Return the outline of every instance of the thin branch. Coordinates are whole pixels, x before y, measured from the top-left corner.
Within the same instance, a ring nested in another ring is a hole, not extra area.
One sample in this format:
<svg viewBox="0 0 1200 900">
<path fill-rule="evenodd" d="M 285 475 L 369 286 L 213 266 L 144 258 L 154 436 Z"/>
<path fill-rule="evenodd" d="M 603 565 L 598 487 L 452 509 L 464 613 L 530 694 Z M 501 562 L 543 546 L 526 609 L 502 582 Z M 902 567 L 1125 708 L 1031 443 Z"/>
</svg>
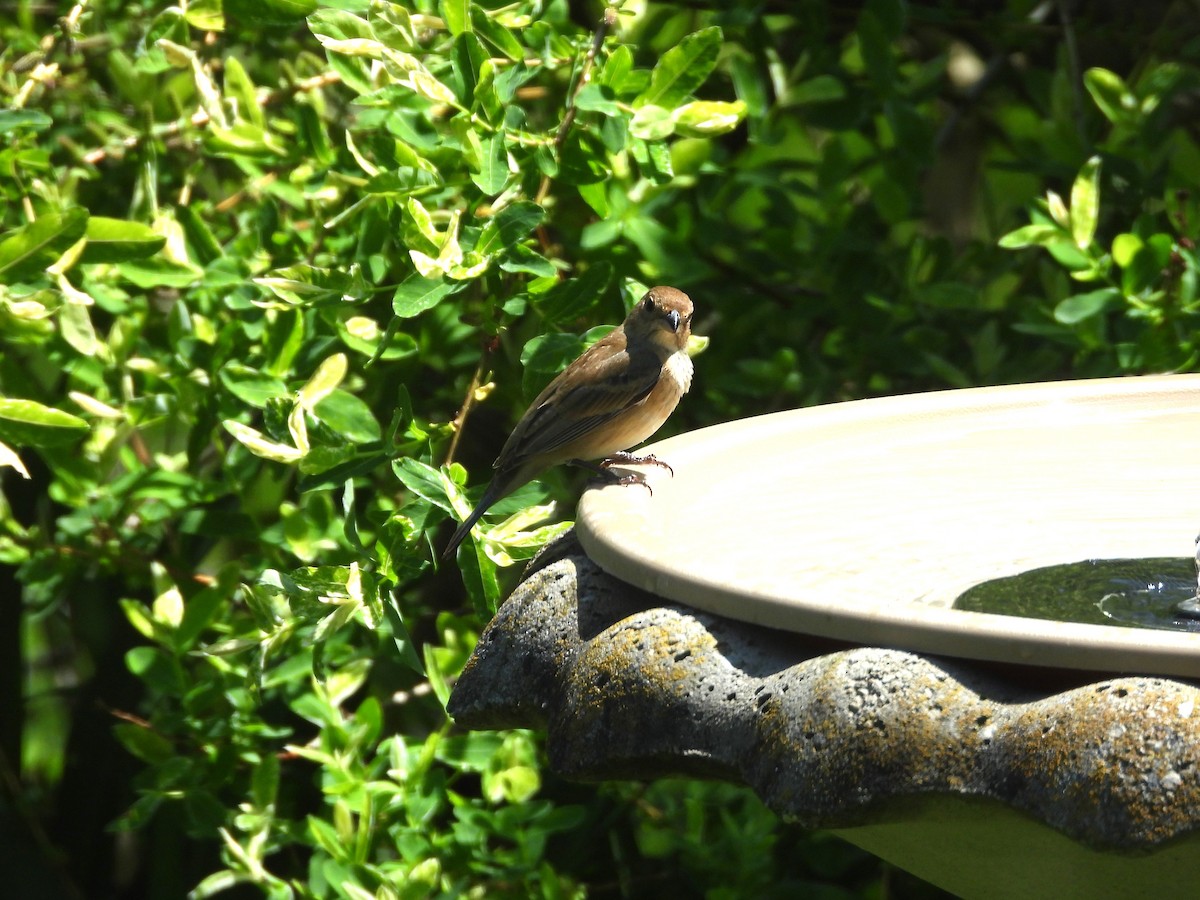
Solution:
<svg viewBox="0 0 1200 900">
<path fill-rule="evenodd" d="M 498 339 L 492 337 L 486 342 L 481 353 L 480 358 L 458 413 L 452 422 L 453 434 L 443 465 L 450 465 L 454 460 L 465 423 L 474 405 L 477 392 L 482 385 L 483 378 L 487 370 Z"/>
<path fill-rule="evenodd" d="M 608 33 L 617 23 L 617 10 L 613 7 L 607 7 L 601 20 L 594 33 L 592 41 L 584 58 L 576 85 L 569 98 L 566 111 L 555 136 L 555 155 L 560 156 L 567 137 L 577 115 L 576 101 L 581 91 L 589 83 L 596 58 Z M 534 200 L 540 205 L 549 193 L 552 182 L 550 175 L 544 175 Z"/>
</svg>

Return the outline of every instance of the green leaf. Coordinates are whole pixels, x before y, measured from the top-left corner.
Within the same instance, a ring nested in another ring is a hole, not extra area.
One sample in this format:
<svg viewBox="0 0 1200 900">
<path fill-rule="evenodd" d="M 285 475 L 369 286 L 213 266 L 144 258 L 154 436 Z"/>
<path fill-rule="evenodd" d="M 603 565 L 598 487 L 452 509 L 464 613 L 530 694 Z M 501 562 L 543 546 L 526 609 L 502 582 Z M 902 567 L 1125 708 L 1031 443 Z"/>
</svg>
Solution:
<svg viewBox="0 0 1200 900">
<path fill-rule="evenodd" d="M 297 403 L 306 410 L 312 410 L 344 381 L 348 370 L 348 360 L 344 353 L 335 353 L 323 360 L 297 394 Z"/>
<path fill-rule="evenodd" d="M 189 286 L 200 280 L 205 273 L 199 267 L 182 264 L 159 256 L 146 259 L 121 262 L 117 264 L 120 275 L 133 284 L 141 288 L 181 288 Z"/>
<path fill-rule="evenodd" d="M 1097 106 L 1109 121 L 1115 124 L 1127 121 L 1136 113 L 1137 107 L 1136 99 L 1121 77 L 1111 71 L 1100 68 L 1091 68 L 1084 73 L 1083 80 L 1086 88 Z"/>
<path fill-rule="evenodd" d="M 652 72 L 650 85 L 635 101 L 635 107 L 656 106 L 672 109 L 681 103 L 705 82 L 716 66 L 723 34 L 718 26 L 712 26 L 688 35 L 675 47 L 665 52 Z"/>
<path fill-rule="evenodd" d="M 515 273 L 527 273 L 539 278 L 546 278 L 555 277 L 559 272 L 552 262 L 533 250 L 523 245 L 509 246 L 508 252 L 500 263 L 499 268 L 503 271 Z"/>
<path fill-rule="evenodd" d="M 130 723 L 119 723 L 113 726 L 114 735 L 127 751 L 142 761 L 153 764 L 162 764 L 173 758 L 175 754 L 174 748 L 168 739 L 156 733 L 147 727 Z"/>
<path fill-rule="evenodd" d="M 276 801 L 280 780 L 280 764 L 277 756 L 268 754 L 262 757 L 254 768 L 251 780 L 251 795 L 255 806 L 259 809 L 265 810 Z"/>
<path fill-rule="evenodd" d="M 1144 246 L 1142 239 L 1134 233 L 1121 233 L 1114 238 L 1111 250 L 1114 262 L 1120 267 L 1125 268 L 1130 266 L 1138 253 Z"/>
<path fill-rule="evenodd" d="M 530 200 L 521 200 L 504 207 L 491 218 L 483 228 L 475 249 L 484 258 L 511 248 L 533 232 L 545 219 L 545 209 Z"/>
<path fill-rule="evenodd" d="M 185 20 L 195 28 L 205 31 L 222 31 L 224 27 L 224 18 L 222 14 L 222 0 L 191 0 L 186 6 L 184 16 Z"/>
<path fill-rule="evenodd" d="M 504 134 L 497 132 L 484 145 L 478 172 L 472 171 L 471 178 L 477 187 L 486 195 L 493 196 L 500 193 L 504 188 L 510 175 Z"/>
<path fill-rule="evenodd" d="M 180 206 L 175 209 L 176 217 L 185 234 L 189 244 L 199 262 L 206 265 L 223 256 L 223 250 L 209 225 L 192 206 Z"/>
<path fill-rule="evenodd" d="M 1054 314 L 1055 320 L 1066 325 L 1074 325 L 1105 312 L 1111 306 L 1119 302 L 1121 298 L 1120 292 L 1112 288 L 1102 289 L 1066 298 L 1055 307 Z"/>
<path fill-rule="evenodd" d="M 633 54 L 628 45 L 621 44 L 612 51 L 596 79 L 595 83 L 610 89 L 616 96 L 627 96 L 635 94 L 644 88 L 648 81 L 639 85 L 634 77 Z M 648 77 L 648 73 L 641 71 L 637 75 Z"/>
<path fill-rule="evenodd" d="M 336 389 L 322 399 L 315 405 L 314 412 L 317 418 L 352 443 L 366 443 L 381 440 L 381 429 L 370 408 L 362 399 L 341 389 Z"/>
<path fill-rule="evenodd" d="M 11 445 L 47 448 L 69 444 L 83 437 L 91 428 L 86 421 L 76 416 L 31 400 L 6 398 L 0 398 L 0 440 Z"/>
<path fill-rule="evenodd" d="M 734 102 L 712 101 L 694 101 L 676 109 L 672 115 L 676 131 L 681 134 L 694 137 L 711 137 L 725 134 L 735 129 L 746 116 L 746 105 L 739 100 Z"/>
<path fill-rule="evenodd" d="M 236 102 L 238 117 L 244 119 L 261 128 L 265 128 L 267 123 L 254 85 L 240 60 L 235 56 L 228 56 L 224 61 L 224 88 L 227 99 Z"/>
<path fill-rule="evenodd" d="M 88 216 L 87 210 L 79 208 L 73 208 L 68 210 L 45 213 L 34 221 L 12 232 L 0 242 L 0 283 L 11 283 L 41 272 L 53 263 L 85 233 Z"/>
<path fill-rule="evenodd" d="M 147 258 L 156 254 L 166 244 L 166 238 L 143 223 L 97 216 L 88 218 L 85 234 L 87 243 L 79 260 L 84 263 L 114 263 Z"/>
<path fill-rule="evenodd" d="M 313 303 L 320 300 L 339 299 L 353 286 L 351 276 L 345 272 L 303 264 L 299 264 L 270 271 L 267 275 L 253 279 L 254 283 L 264 287 L 282 301 L 299 306 Z"/>
<path fill-rule="evenodd" d="M 1048 224 L 1035 223 L 1017 229 L 1001 237 L 998 242 L 998 246 L 1005 249 L 1018 249 L 1033 246 L 1043 246 L 1065 239 L 1065 233 L 1061 228 Z"/>
<path fill-rule="evenodd" d="M 586 349 L 587 343 L 580 335 L 553 332 L 534 337 L 524 345 L 520 358 L 523 367 L 522 388 L 526 397 L 532 398 L 556 375 Z"/>
<path fill-rule="evenodd" d="M 647 141 L 661 141 L 673 134 L 675 129 L 675 123 L 672 111 L 664 107 L 656 105 L 646 105 L 637 109 L 629 124 L 630 133 L 635 137 Z"/>
<path fill-rule="evenodd" d="M 219 372 L 219 379 L 226 389 L 240 400 L 255 408 L 265 408 L 268 402 L 273 399 L 287 397 L 289 393 L 283 381 L 274 376 L 235 362 L 225 364 Z"/>
<path fill-rule="evenodd" d="M 281 463 L 293 463 L 304 457 L 304 452 L 298 448 L 272 441 L 256 430 L 240 422 L 233 420 L 226 420 L 221 423 L 230 434 L 256 456 Z"/>
<path fill-rule="evenodd" d="M 1077 246 L 1081 249 L 1085 249 L 1092 243 L 1099 215 L 1099 176 L 1101 161 L 1100 156 L 1093 156 L 1083 165 L 1071 188 L 1070 213 L 1072 235 Z"/>
<path fill-rule="evenodd" d="M 416 651 L 415 644 L 403 619 L 398 602 L 393 592 L 389 591 L 384 607 L 385 613 L 391 626 L 393 640 L 397 650 L 399 661 L 405 665 L 411 670 L 421 675 L 425 674 L 423 665 L 419 656 Z"/>
<path fill-rule="evenodd" d="M 612 281 L 613 267 L 609 262 L 599 262 L 591 266 L 575 279 L 559 283 L 535 301 L 535 307 L 547 322 L 552 325 L 569 322 L 582 316 L 601 299 Z"/>
<path fill-rule="evenodd" d="M 368 17 L 374 36 L 386 47 L 399 50 L 413 50 L 417 44 L 411 14 L 403 6 L 393 3 L 372 3 L 369 8 Z"/>
<path fill-rule="evenodd" d="M 469 0 L 438 0 L 438 10 L 451 35 L 455 36 L 472 29 Z"/>
<path fill-rule="evenodd" d="M 612 91 L 604 85 L 593 82 L 585 86 L 576 96 L 574 102 L 575 107 L 581 110 L 600 112 L 608 116 L 615 116 L 620 114 L 621 110 L 620 104 L 612 97 Z"/>
<path fill-rule="evenodd" d="M 453 511 L 447 492 L 444 480 L 445 476 L 437 469 L 410 457 L 406 457 L 393 462 L 393 470 L 405 487 L 417 496 L 450 513 Z"/>
<path fill-rule="evenodd" d="M 374 40 L 375 34 L 368 20 L 339 9 L 326 8 L 307 14 L 307 23 L 310 30 L 318 39 L 339 40 Z"/>
<path fill-rule="evenodd" d="M 14 109 L 0 110 L 0 136 L 25 129 L 32 131 L 41 131 L 53 125 L 53 119 L 45 113 L 38 110 Z"/>
<path fill-rule="evenodd" d="M 301 19 L 313 13 L 318 4 L 316 0 L 224 0 L 222 8 L 226 15 L 253 26 L 281 26 L 293 25 Z"/>
<path fill-rule="evenodd" d="M 820 74 L 796 85 L 786 93 L 788 102 L 800 104 L 805 103 L 830 103 L 840 100 L 846 96 L 846 85 L 831 74 Z"/>
<path fill-rule="evenodd" d="M 455 293 L 464 286 L 466 282 L 458 282 L 427 278 L 414 274 L 398 286 L 393 297 L 393 309 L 396 315 L 402 318 L 410 318 L 436 306 L 442 299 Z"/>
<path fill-rule="evenodd" d="M 338 321 L 337 326 L 338 335 L 347 346 L 373 359 L 394 360 L 414 355 L 419 349 L 416 337 L 398 330 L 402 320 L 392 316 L 386 329 L 380 329 L 378 323 L 372 318 L 357 316 Z"/>
<path fill-rule="evenodd" d="M 509 30 L 496 22 L 477 3 L 470 3 L 471 21 L 475 29 L 481 37 L 492 45 L 511 61 L 522 64 L 525 56 L 525 51 L 520 43 Z"/>
<path fill-rule="evenodd" d="M 393 170 L 381 172 L 370 179 L 363 188 L 365 192 L 373 194 L 384 194 L 398 197 L 402 197 L 440 185 L 438 176 L 421 168 L 404 166 Z"/>
<path fill-rule="evenodd" d="M 63 339 L 74 349 L 83 356 L 95 356 L 100 346 L 91 318 L 89 306 L 74 302 L 67 302 L 59 309 L 58 322 Z"/>
</svg>

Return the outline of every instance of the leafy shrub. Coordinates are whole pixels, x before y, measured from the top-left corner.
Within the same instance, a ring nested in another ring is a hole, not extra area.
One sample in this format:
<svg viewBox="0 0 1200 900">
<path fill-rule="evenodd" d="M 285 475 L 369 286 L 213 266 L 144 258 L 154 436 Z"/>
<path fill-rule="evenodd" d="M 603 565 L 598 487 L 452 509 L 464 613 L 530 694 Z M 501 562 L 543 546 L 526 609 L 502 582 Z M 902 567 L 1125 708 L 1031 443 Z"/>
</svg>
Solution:
<svg viewBox="0 0 1200 900">
<path fill-rule="evenodd" d="M 1195 366 L 1194 52 L 1177 18 L 1112 23 L 1083 9 L 1074 21 L 1018 2 L 965 12 L 876 0 L 860 7 L 650 4 L 611 14 L 564 2 L 201 0 L 178 6 L 93 0 L 56 19 L 32 4 L 0 22 L 0 193 L 0 472 L 0 573 L 22 604 L 4 604 L 2 694 L 19 713 L 0 723 L 13 859 L 27 862 L 49 892 L 208 896 L 244 884 L 270 896 L 574 895 L 655 891 L 654 870 L 727 897 L 798 885 L 834 896 L 878 891 L 883 875 L 867 857 L 781 827 L 744 791 L 695 783 L 579 789 L 548 775 L 534 733 L 462 734 L 444 716 L 445 697 L 484 623 L 537 545 L 560 530 L 549 501 L 573 496 L 561 471 L 501 502 L 448 569 L 432 563 L 449 520 L 465 516 L 509 427 L 537 389 L 616 320 L 647 284 L 674 283 L 693 294 L 706 347 L 693 388 L 668 430 L 809 403 L 906 390 Z M 713 845 L 739 865 L 726 877 L 714 866 Z"/>
</svg>

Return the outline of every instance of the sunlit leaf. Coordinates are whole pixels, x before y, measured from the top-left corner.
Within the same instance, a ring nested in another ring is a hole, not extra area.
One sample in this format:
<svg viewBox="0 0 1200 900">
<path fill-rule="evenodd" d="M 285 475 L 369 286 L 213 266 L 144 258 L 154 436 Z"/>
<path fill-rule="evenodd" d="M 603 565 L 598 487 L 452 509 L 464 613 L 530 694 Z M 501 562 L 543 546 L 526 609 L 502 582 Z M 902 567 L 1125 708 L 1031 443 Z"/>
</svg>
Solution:
<svg viewBox="0 0 1200 900">
<path fill-rule="evenodd" d="M 494 135 L 485 142 L 478 172 L 472 172 L 471 179 L 481 191 L 488 195 L 495 195 L 502 191 L 509 177 L 508 160 L 503 133 Z"/>
<path fill-rule="evenodd" d="M 1092 68 L 1085 72 L 1083 78 L 1084 85 L 1102 113 L 1113 123 L 1123 122 L 1136 112 L 1137 106 L 1136 99 L 1123 80 L 1116 73 L 1100 68 Z"/>
<path fill-rule="evenodd" d="M 544 209 L 532 201 L 522 200 L 503 208 L 486 222 L 476 246 L 476 251 L 485 257 L 510 247 L 522 240 L 541 224 L 545 217 Z"/>
<path fill-rule="evenodd" d="M 1094 236 L 1099 214 L 1099 176 L 1101 161 L 1099 156 L 1093 156 L 1082 167 L 1072 186 L 1070 206 L 1070 215 L 1072 235 L 1077 246 L 1082 250 L 1090 245 Z"/>
<path fill-rule="evenodd" d="M 370 408 L 361 398 L 342 390 L 334 390 L 318 402 L 313 410 L 316 417 L 349 441 L 356 443 L 365 443 L 381 440 L 381 429 Z"/>
<path fill-rule="evenodd" d="M 458 35 L 473 28 L 469 12 L 472 4 L 467 0 L 438 0 L 438 9 L 444 22 L 451 35 Z"/>
<path fill-rule="evenodd" d="M 393 310 L 400 318 L 410 318 L 436 306 L 438 302 L 459 290 L 462 285 L 442 279 L 427 278 L 419 275 L 412 275 L 399 285 L 393 297 Z"/>
<path fill-rule="evenodd" d="M 470 11 L 472 24 L 480 36 L 495 47 L 502 55 L 515 62 L 521 62 L 524 58 L 524 50 L 520 43 L 508 29 L 498 23 L 477 3 L 470 3 Z"/>
<path fill-rule="evenodd" d="M 96 216 L 88 218 L 85 235 L 88 242 L 82 252 L 81 263 L 117 262 L 146 258 L 155 255 L 165 244 L 167 239 L 143 223 Z"/>
<path fill-rule="evenodd" d="M 671 110 L 657 105 L 646 105 L 638 108 L 629 124 L 630 132 L 635 137 L 648 141 L 657 141 L 665 139 L 675 132 L 675 120 Z"/>
<path fill-rule="evenodd" d="M 303 458 L 304 452 L 294 447 L 278 443 L 267 438 L 260 432 L 242 423 L 232 420 L 226 420 L 221 424 L 229 433 L 255 455 L 278 462 L 291 463 Z"/>
<path fill-rule="evenodd" d="M 88 216 L 87 211 L 77 207 L 61 212 L 50 212 L 40 216 L 32 222 L 5 236 L 0 242 L 0 283 L 9 283 L 42 271 L 56 260 L 60 254 L 73 245 L 85 232 Z"/>
<path fill-rule="evenodd" d="M 676 131 L 682 134 L 699 137 L 710 137 L 725 134 L 735 129 L 746 116 L 746 106 L 741 100 L 732 102 L 716 101 L 694 101 L 676 109 L 672 117 Z"/>
<path fill-rule="evenodd" d="M 10 398 L 0 398 L 0 440 L 17 447 L 26 446 L 47 448 L 72 443 L 86 434 L 91 429 L 87 421 L 76 416 L 31 400 Z"/>
<path fill-rule="evenodd" d="M 271 374 L 259 371 L 239 363 L 232 362 L 226 364 L 219 372 L 220 381 L 232 394 L 252 407 L 263 408 L 272 399 L 286 396 L 288 392 L 286 387 L 280 379 Z"/>
<path fill-rule="evenodd" d="M 344 353 L 335 353 L 325 359 L 297 394 L 297 404 L 310 412 L 345 380 L 348 369 L 348 359 Z"/>
<path fill-rule="evenodd" d="M 19 456 L 12 447 L 0 440 L 0 468 L 7 467 L 15 469 L 20 475 L 26 479 L 31 478 L 30 474 Z"/>
<path fill-rule="evenodd" d="M 671 110 L 688 97 L 707 80 L 716 65 L 722 38 L 720 27 L 712 26 L 688 35 L 676 46 L 664 53 L 652 72 L 650 85 L 635 101 L 636 107 L 657 106 Z"/>
<path fill-rule="evenodd" d="M 1030 246 L 1044 246 L 1055 241 L 1062 241 L 1066 236 L 1063 230 L 1055 225 L 1034 223 L 1017 229 L 1001 237 L 998 242 L 999 246 L 1006 249 L 1018 249 Z"/>
</svg>

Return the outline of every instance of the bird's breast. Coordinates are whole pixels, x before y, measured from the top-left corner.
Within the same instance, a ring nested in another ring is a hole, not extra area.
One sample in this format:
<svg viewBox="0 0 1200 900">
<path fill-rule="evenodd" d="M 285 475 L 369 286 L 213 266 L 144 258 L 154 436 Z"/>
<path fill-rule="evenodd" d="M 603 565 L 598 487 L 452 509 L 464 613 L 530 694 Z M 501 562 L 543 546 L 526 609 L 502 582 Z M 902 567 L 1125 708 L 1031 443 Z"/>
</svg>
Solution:
<svg viewBox="0 0 1200 900">
<path fill-rule="evenodd" d="M 690 358 L 685 351 L 678 351 L 670 356 L 663 365 L 662 375 L 664 380 L 673 380 L 678 386 L 678 394 L 675 398 L 677 402 L 680 397 L 689 390 L 693 372 L 693 365 Z"/>
<path fill-rule="evenodd" d="M 690 359 L 682 351 L 672 355 L 663 364 L 659 379 L 648 395 L 593 431 L 571 448 L 570 457 L 589 459 L 603 458 L 632 448 L 644 442 L 658 430 L 674 410 L 682 396 L 690 386 L 693 368 Z"/>
</svg>

